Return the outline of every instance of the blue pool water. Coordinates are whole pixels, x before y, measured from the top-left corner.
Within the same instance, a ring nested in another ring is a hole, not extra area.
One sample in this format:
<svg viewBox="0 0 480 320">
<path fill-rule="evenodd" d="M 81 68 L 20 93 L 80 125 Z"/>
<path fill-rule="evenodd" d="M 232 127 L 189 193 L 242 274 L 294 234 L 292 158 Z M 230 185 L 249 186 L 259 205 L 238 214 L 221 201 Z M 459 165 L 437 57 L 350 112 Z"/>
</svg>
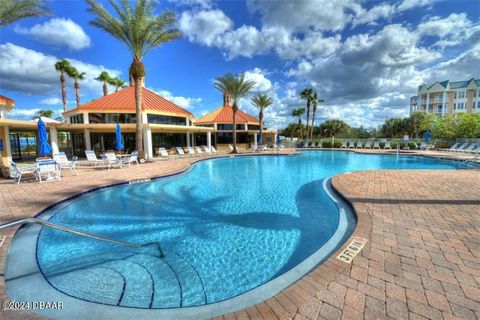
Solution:
<svg viewBox="0 0 480 320">
<path fill-rule="evenodd" d="M 206 160 L 195 165 L 185 174 L 144 183 L 118 186 L 90 193 L 61 205 L 46 214 L 50 221 L 97 234 L 136 243 L 160 242 L 166 253 L 165 259 L 159 259 L 150 248 L 135 252 L 129 249 L 49 229 L 43 228 L 37 241 L 37 258 L 40 268 L 52 286 L 71 296 L 98 303 L 141 308 L 167 308 L 196 306 L 218 302 L 244 293 L 276 278 L 299 264 L 328 242 L 339 226 L 339 210 L 326 194 L 322 186 L 325 178 L 345 172 L 369 169 L 455 169 L 454 166 L 432 159 L 417 157 L 354 154 L 349 152 L 309 151 L 299 156 L 259 156 Z M 348 216 L 346 229 L 340 238 L 346 239 L 355 227 L 354 217 Z"/>
</svg>

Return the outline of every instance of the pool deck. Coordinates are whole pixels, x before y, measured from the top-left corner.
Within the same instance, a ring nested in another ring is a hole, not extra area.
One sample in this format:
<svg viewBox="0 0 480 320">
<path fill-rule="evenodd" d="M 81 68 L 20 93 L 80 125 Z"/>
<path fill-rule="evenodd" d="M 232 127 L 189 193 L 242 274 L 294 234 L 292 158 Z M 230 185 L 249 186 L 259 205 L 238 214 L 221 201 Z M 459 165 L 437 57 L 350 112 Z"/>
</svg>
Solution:
<svg viewBox="0 0 480 320">
<path fill-rule="evenodd" d="M 353 235 L 369 240 L 363 250 L 348 264 L 337 259 L 335 254 L 326 262 L 280 293 L 260 304 L 216 319 L 425 319 L 480 319 L 480 169 L 459 171 L 409 170 L 363 171 L 333 177 L 332 184 L 353 206 L 358 216 L 358 225 Z M 187 158 L 143 164 L 138 168 L 130 168 L 106 170 L 81 169 L 79 177 L 74 177 L 66 170 L 61 182 L 13 184 L 11 180 L 0 180 L 0 223 L 34 215 L 51 204 L 92 188 L 131 180 L 142 179 L 184 171 L 193 162 L 200 158 Z M 0 249 L 0 302 L 8 299 L 5 292 L 4 269 L 8 246 L 15 229 L 0 233 L 7 237 Z M 40 319 L 40 317 L 25 311 L 0 311 L 0 319 Z M 371 152 L 358 149 L 357 152 Z"/>
</svg>

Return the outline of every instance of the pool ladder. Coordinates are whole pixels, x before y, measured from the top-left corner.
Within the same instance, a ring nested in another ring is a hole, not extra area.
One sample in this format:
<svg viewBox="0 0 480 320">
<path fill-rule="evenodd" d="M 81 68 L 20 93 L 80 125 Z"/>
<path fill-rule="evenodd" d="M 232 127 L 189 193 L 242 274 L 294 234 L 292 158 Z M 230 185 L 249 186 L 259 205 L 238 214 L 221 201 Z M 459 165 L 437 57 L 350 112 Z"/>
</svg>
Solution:
<svg viewBox="0 0 480 320">
<path fill-rule="evenodd" d="M 110 238 L 94 234 L 76 229 L 52 223 L 48 221 L 42 219 L 34 218 L 26 218 L 12 221 L 4 224 L 0 224 L 0 230 L 4 229 L 18 225 L 31 224 L 39 224 L 45 227 L 55 229 L 74 234 L 85 237 L 90 238 L 101 241 L 108 242 L 122 246 L 139 249 L 149 246 L 154 246 L 158 252 L 160 258 L 164 258 L 164 253 L 159 243 L 157 242 L 152 242 L 144 244 L 138 244 Z"/>
</svg>

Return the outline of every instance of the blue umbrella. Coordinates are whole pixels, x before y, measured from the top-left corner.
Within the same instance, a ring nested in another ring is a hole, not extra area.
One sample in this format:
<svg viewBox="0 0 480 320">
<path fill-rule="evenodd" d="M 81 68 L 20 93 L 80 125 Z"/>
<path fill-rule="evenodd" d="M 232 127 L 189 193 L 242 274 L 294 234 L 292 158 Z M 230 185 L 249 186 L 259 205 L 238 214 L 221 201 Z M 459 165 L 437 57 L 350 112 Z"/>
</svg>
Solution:
<svg viewBox="0 0 480 320">
<path fill-rule="evenodd" d="M 123 150 L 124 148 L 124 146 L 122 142 L 122 137 L 121 128 L 119 124 L 117 122 L 115 133 L 116 137 L 116 141 L 115 148 L 117 151 Z"/>
<path fill-rule="evenodd" d="M 257 136 L 257 143 L 262 144 L 262 136 L 263 135 L 259 134 Z"/>
<path fill-rule="evenodd" d="M 431 134 L 430 130 L 427 130 L 425 136 L 425 141 L 428 142 L 430 141 L 430 132 Z"/>
<path fill-rule="evenodd" d="M 277 131 L 276 138 L 276 143 L 277 145 L 280 141 L 280 135 Z"/>
<path fill-rule="evenodd" d="M 38 140 L 39 151 L 38 149 L 39 156 L 44 156 L 52 153 L 52 149 L 48 142 L 47 130 L 44 122 L 39 118 L 38 121 L 38 136 L 39 142 Z"/>
</svg>

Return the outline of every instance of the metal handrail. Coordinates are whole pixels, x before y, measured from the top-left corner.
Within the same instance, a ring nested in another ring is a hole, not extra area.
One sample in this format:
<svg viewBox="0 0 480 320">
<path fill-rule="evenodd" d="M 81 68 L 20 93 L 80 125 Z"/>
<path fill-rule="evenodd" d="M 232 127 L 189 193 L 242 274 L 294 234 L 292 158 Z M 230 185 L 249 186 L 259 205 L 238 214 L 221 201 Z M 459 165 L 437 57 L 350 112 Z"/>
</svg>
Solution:
<svg viewBox="0 0 480 320">
<path fill-rule="evenodd" d="M 22 219 L 16 220 L 0 225 L 0 230 L 4 229 L 18 225 L 22 225 L 32 223 L 59 230 L 77 235 L 115 244 L 139 249 L 150 245 L 154 245 L 158 251 L 160 257 L 164 257 L 164 253 L 159 243 L 157 242 L 152 242 L 144 244 L 140 244 L 132 243 L 120 240 L 113 239 L 106 237 L 87 232 L 64 226 L 52 223 L 48 221 L 42 219 L 34 218 L 26 218 Z"/>
</svg>

